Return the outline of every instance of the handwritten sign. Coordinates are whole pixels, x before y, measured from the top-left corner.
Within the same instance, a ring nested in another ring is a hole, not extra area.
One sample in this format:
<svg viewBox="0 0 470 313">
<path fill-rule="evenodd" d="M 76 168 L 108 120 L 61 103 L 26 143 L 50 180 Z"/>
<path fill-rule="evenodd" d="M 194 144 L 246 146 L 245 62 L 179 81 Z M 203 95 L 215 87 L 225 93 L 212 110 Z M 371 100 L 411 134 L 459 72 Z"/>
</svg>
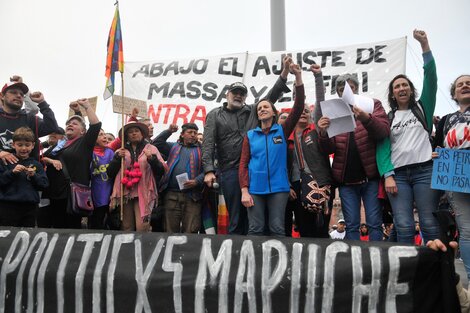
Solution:
<svg viewBox="0 0 470 313">
<path fill-rule="evenodd" d="M 460 150 L 439 148 L 435 150 L 438 152 L 439 156 L 434 162 L 431 188 L 436 189 L 466 193 L 470 193 L 470 150 Z"/>
<path fill-rule="evenodd" d="M 116 113 L 123 113 L 129 115 L 131 115 L 133 109 L 136 108 L 138 109 L 138 116 L 142 118 L 146 118 L 148 117 L 147 112 L 147 105 L 146 101 L 125 97 L 122 97 L 117 95 L 113 95 L 112 99 L 113 101 L 113 112 Z M 123 106 L 123 101 L 124 103 L 124 109 Z"/>
<path fill-rule="evenodd" d="M 93 98 L 88 98 L 88 100 L 94 112 L 96 112 L 97 102 L 98 97 L 91 97 Z M 80 107 L 80 110 L 83 117 L 86 117 L 87 115 L 86 110 L 83 109 L 85 108 Z M 75 112 L 71 109 L 69 109 L 69 117 L 72 117 L 70 116 L 75 115 Z"/>
</svg>

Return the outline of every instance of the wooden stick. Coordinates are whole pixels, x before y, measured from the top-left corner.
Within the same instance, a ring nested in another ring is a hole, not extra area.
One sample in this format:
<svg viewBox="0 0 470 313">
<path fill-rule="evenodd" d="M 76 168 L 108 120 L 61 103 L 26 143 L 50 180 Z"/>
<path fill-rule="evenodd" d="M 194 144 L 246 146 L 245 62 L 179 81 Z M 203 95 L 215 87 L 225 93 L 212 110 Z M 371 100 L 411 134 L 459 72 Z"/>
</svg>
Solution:
<svg viewBox="0 0 470 313">
<path fill-rule="evenodd" d="M 125 141 L 124 130 L 124 83 L 123 74 L 121 71 L 121 125 L 121 147 L 123 150 Z M 120 216 L 121 222 L 123 219 L 123 200 L 124 186 L 122 182 L 124 176 L 125 166 L 125 158 L 121 158 L 121 182 L 120 186 L 121 190 L 120 197 Z"/>
</svg>

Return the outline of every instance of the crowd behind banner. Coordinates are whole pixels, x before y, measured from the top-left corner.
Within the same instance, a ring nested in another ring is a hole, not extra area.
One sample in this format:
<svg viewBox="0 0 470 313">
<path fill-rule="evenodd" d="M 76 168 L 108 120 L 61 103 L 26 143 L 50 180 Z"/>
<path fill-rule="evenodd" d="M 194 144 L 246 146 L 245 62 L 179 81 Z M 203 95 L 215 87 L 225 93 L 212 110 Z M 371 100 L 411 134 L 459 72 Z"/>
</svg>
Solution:
<svg viewBox="0 0 470 313">
<path fill-rule="evenodd" d="M 459 162 L 469 158 L 470 138 L 470 75 L 460 75 L 455 80 L 449 92 L 460 109 L 441 118 L 435 116 L 438 71 L 426 33 L 415 29 L 413 35 L 422 47 L 424 76 L 420 93 L 407 75 L 399 74 L 389 82 L 387 99 L 371 98 L 368 106 L 353 102 L 349 107 L 353 115 L 354 130 L 329 137 L 328 132 L 335 116 L 326 113 L 331 102 L 325 101 L 325 82 L 321 64 L 312 64 L 305 70 L 289 54 L 283 58 L 277 80 L 265 95 L 253 104 L 246 103 L 250 90 L 240 81 L 231 82 L 226 89 L 224 103 L 207 113 L 203 129 L 195 123 L 173 124 L 155 136 L 152 120 L 137 118 L 139 109 L 134 109 L 126 125 L 116 134 L 105 133 L 88 99 L 83 98 L 69 103 L 74 115 L 68 118 L 64 128 L 60 127 L 50 106 L 40 92 L 31 92 L 20 76 L 14 76 L 1 88 L 0 132 L 0 226 L 136 231 L 143 232 L 210 233 L 281 237 L 326 238 L 371 241 L 394 241 L 419 245 L 442 238 L 442 233 L 448 233 L 438 216 L 455 214 L 458 232 L 460 253 L 470 278 L 470 193 L 431 189 L 433 161 L 446 155 L 432 151 L 439 147 L 462 151 Z M 349 92 L 352 96 L 361 92 L 357 75 L 345 74 L 337 76 L 332 89 L 343 100 Z M 275 104 L 286 93 L 293 91 L 293 107 L 279 112 Z M 314 76 L 314 96 L 306 93 L 313 86 L 304 86 L 304 75 Z M 168 141 L 174 132 L 180 136 L 176 142 Z M 316 98 L 315 103 L 306 103 L 306 96 Z M 47 141 L 40 143 L 39 138 L 47 135 Z M 82 110 L 87 114 L 88 126 L 82 114 Z M 387 114 L 384 104 L 392 109 Z M 294 84 L 288 83 L 291 75 Z"/>
</svg>

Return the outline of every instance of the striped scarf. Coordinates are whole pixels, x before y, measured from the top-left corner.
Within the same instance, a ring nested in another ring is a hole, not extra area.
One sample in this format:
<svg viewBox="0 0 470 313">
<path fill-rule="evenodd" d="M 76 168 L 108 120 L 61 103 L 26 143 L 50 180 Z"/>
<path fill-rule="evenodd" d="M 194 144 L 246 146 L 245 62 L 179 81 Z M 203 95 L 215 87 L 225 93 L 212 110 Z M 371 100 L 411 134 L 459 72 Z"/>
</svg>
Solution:
<svg viewBox="0 0 470 313">
<path fill-rule="evenodd" d="M 194 179 L 201 173 L 202 165 L 201 150 L 199 146 L 190 146 L 190 162 L 186 166 L 186 171 L 188 175 L 189 179 Z M 180 153 L 183 145 L 179 143 L 174 144 L 169 153 L 167 163 L 169 170 L 162 179 L 159 190 L 164 191 L 167 187 L 174 168 L 180 158 Z M 194 200 L 200 199 L 200 195 L 197 197 L 191 190 L 189 193 Z"/>
</svg>

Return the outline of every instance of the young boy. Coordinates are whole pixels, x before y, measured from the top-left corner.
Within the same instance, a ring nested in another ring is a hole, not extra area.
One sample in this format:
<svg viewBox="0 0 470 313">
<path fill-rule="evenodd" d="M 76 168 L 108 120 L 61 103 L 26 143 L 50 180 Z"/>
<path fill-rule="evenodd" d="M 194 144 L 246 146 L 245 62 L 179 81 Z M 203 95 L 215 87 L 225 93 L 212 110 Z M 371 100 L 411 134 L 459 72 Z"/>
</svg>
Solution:
<svg viewBox="0 0 470 313">
<path fill-rule="evenodd" d="M 40 200 L 38 190 L 42 190 L 47 187 L 49 183 L 47 177 L 41 164 L 29 155 L 35 146 L 35 136 L 31 129 L 26 127 L 20 127 L 13 134 L 13 142 L 12 146 L 16 153 L 18 160 L 17 164 L 5 164 L 0 161 L 0 226 L 31 227 L 35 227 L 35 209 Z"/>
</svg>

